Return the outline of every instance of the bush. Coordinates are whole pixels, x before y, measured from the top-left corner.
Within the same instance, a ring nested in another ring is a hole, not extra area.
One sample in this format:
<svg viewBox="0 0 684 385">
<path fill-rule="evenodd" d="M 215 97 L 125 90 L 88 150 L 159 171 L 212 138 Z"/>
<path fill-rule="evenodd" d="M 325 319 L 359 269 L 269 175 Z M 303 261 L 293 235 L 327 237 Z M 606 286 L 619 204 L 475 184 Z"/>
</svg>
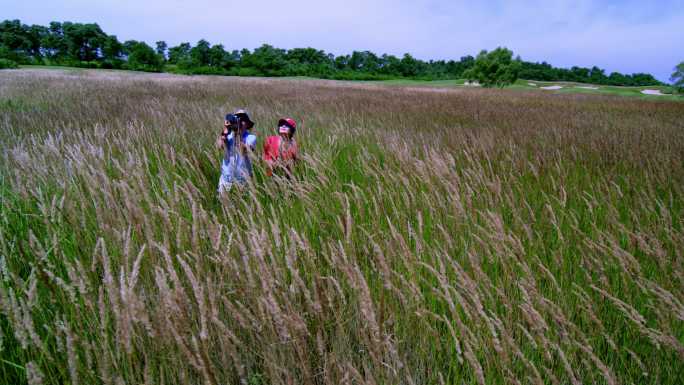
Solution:
<svg viewBox="0 0 684 385">
<path fill-rule="evenodd" d="M 187 70 L 186 71 L 191 74 L 204 75 L 224 75 L 226 74 L 226 70 L 222 68 L 218 67 L 217 67 L 201 66 L 203 67 L 198 67 Z"/>
<path fill-rule="evenodd" d="M 124 44 L 128 59 L 126 65 L 127 69 L 150 72 L 161 72 L 163 68 L 163 63 L 161 57 L 149 46 L 145 42 L 128 41 Z"/>
<path fill-rule="evenodd" d="M 13 61 L 8 59 L 0 58 L 0 69 L 13 69 L 18 68 L 18 64 L 17 63 Z"/>
<path fill-rule="evenodd" d="M 396 76 L 392 76 L 361 72 L 357 72 L 345 70 L 346 71 L 340 71 L 336 73 L 331 74 L 329 78 L 336 80 L 360 80 L 364 81 L 381 80 L 385 80 L 396 79 Z"/>
<path fill-rule="evenodd" d="M 514 83 L 518 78 L 521 65 L 519 59 L 513 59 L 513 51 L 500 47 L 490 52 L 484 50 L 477 56 L 474 66 L 465 72 L 464 75 L 469 81 L 477 80 L 483 87 L 503 87 Z"/>
<path fill-rule="evenodd" d="M 80 61 L 75 64 L 76 67 L 82 68 L 95 69 L 99 67 L 98 63 L 94 61 Z"/>
<path fill-rule="evenodd" d="M 124 61 L 120 59 L 112 59 L 110 60 L 106 60 L 101 63 L 100 64 L 100 68 L 105 69 L 121 69 L 123 64 L 124 64 Z"/>
<path fill-rule="evenodd" d="M 236 76 L 244 76 L 248 77 L 255 76 L 263 76 L 257 69 L 253 68 L 246 67 L 243 67 L 232 70 L 231 73 Z"/>
</svg>

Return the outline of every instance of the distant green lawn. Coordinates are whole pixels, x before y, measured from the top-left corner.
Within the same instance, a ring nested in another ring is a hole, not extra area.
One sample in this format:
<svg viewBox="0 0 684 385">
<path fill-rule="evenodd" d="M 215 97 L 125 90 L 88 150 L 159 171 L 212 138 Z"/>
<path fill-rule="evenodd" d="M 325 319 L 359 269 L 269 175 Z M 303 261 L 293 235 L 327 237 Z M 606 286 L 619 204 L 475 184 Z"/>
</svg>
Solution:
<svg viewBox="0 0 684 385">
<path fill-rule="evenodd" d="M 466 81 L 465 79 L 436 80 L 432 81 L 424 80 L 398 79 L 392 79 L 394 80 L 374 81 L 369 81 L 371 82 L 380 83 L 389 85 L 404 86 L 423 86 L 440 87 L 463 86 Z"/>
<path fill-rule="evenodd" d="M 86 70 L 86 68 L 73 67 L 65 66 L 58 66 L 38 65 L 19 65 L 19 69 L 38 69 L 59 70 L 80 71 Z"/>
<path fill-rule="evenodd" d="M 555 82 L 528 80 L 520 79 L 513 84 L 504 88 L 515 90 L 537 90 L 549 93 L 569 93 L 588 94 L 609 95 L 638 97 L 643 99 L 656 100 L 671 100 L 684 101 L 683 95 L 671 95 L 671 87 L 665 86 L 650 86 L 632 87 L 596 85 L 584 83 L 568 82 L 559 81 Z M 432 87 L 464 87 L 465 79 L 431 81 L 419 80 L 397 79 L 399 80 L 375 81 L 370 81 L 370 83 L 376 83 L 397 86 Z M 640 92 L 648 89 L 654 90 L 658 90 L 668 95 L 645 95 Z M 540 87 L 554 86 L 555 84 L 564 88 L 557 90 L 544 90 Z M 590 89 L 581 87 L 598 87 L 598 89 Z"/>
</svg>

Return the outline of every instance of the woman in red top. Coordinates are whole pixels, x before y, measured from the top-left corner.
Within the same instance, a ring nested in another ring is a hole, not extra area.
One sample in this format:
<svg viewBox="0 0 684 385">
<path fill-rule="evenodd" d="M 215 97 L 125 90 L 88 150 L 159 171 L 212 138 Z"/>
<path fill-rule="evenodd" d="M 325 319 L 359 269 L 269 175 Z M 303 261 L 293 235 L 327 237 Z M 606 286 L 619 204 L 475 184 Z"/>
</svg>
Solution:
<svg viewBox="0 0 684 385">
<path fill-rule="evenodd" d="M 271 136 L 266 139 L 264 143 L 264 149 L 263 158 L 267 165 L 267 175 L 272 176 L 274 170 L 283 170 L 285 176 L 289 179 L 291 175 L 292 166 L 297 159 L 298 151 L 297 143 L 294 139 L 294 134 L 296 130 L 296 122 L 291 118 L 283 118 L 278 121 L 278 136 Z"/>
</svg>

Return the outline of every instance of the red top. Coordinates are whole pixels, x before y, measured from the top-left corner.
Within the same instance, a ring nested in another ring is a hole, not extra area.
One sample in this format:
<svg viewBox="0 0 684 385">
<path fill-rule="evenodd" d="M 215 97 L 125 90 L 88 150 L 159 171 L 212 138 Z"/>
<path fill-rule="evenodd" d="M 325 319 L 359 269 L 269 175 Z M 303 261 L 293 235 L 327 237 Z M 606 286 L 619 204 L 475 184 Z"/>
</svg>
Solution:
<svg viewBox="0 0 684 385">
<path fill-rule="evenodd" d="M 298 149 L 296 143 L 293 139 L 288 147 L 285 143 L 281 146 L 281 136 L 271 136 L 266 138 L 264 145 L 264 151 L 263 158 L 266 162 L 271 163 L 277 160 L 293 160 L 297 158 Z"/>
</svg>

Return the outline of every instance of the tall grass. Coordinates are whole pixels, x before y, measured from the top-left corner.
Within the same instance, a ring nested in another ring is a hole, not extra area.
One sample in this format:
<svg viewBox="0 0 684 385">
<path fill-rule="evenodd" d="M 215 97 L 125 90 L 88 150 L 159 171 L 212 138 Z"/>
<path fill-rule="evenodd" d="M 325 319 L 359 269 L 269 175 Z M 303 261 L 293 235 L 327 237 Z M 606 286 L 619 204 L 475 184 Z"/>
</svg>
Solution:
<svg viewBox="0 0 684 385">
<path fill-rule="evenodd" d="M 387 87 L 306 80 L 220 78 L 98 72 L 23 71 L 0 74 L 0 200 L 0 383 L 138 384 L 194 383 L 211 384 L 510 384 L 680 384 L 684 379 L 684 122 L 684 104 L 581 95 L 551 95 L 490 90 L 443 90 Z M 265 178 L 259 166 L 252 185 L 219 198 L 216 194 L 220 155 L 213 147 L 223 114 L 240 106 L 251 109 L 261 142 L 281 115 L 293 115 L 300 123 L 298 138 L 303 157 L 292 183 Z"/>
</svg>

